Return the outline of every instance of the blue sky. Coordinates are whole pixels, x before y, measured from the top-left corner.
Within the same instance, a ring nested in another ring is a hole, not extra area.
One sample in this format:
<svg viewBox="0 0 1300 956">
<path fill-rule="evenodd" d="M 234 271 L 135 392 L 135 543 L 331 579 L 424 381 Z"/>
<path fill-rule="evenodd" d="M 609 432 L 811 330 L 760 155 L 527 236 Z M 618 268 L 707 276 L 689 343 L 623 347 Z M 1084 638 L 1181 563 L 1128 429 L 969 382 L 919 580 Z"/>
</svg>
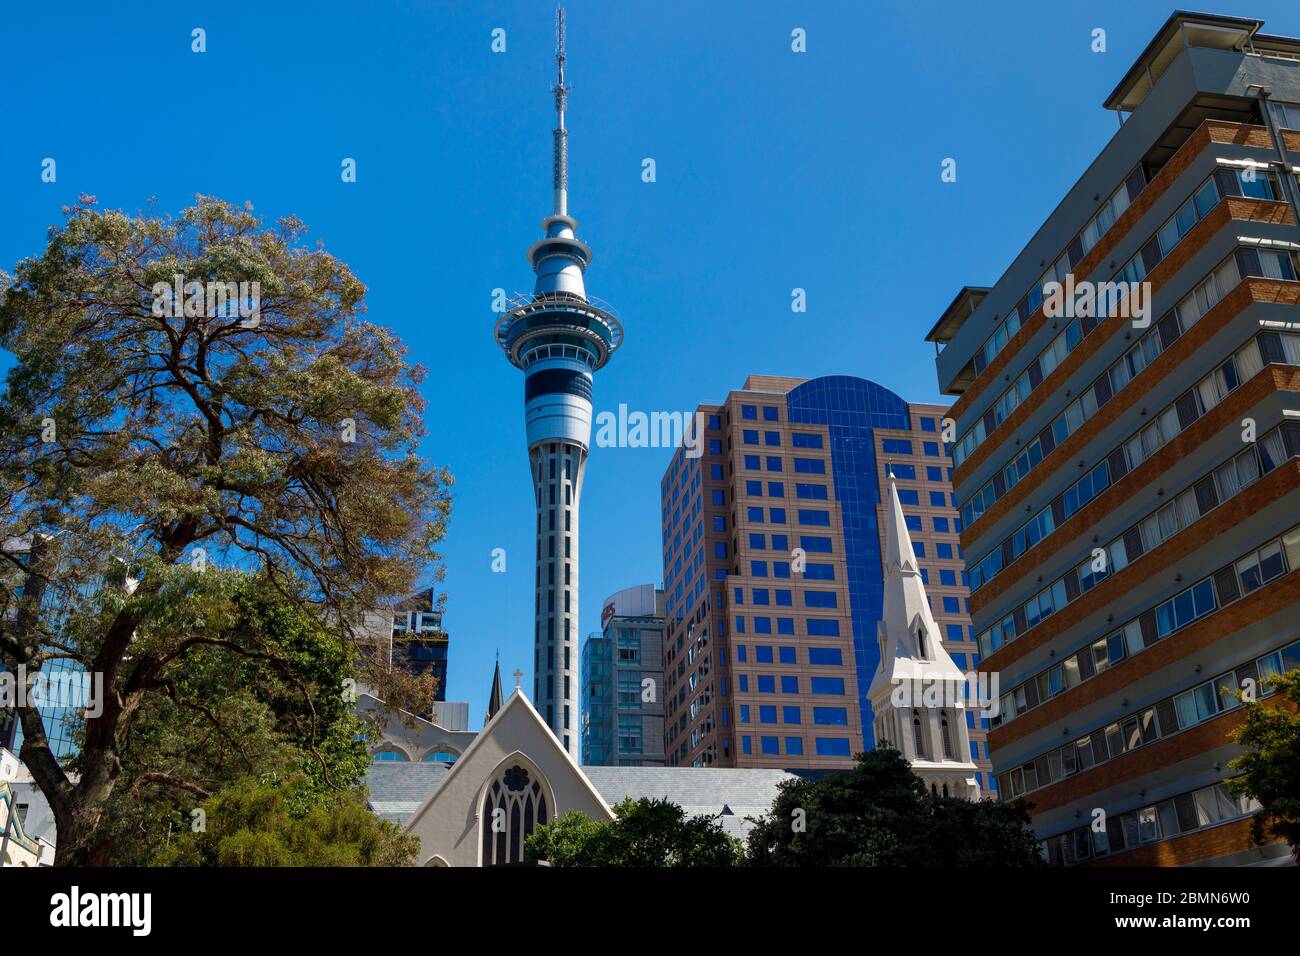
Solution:
<svg viewBox="0 0 1300 956">
<path fill-rule="evenodd" d="M 586 288 L 616 306 L 627 330 L 624 347 L 596 378 L 596 409 L 687 410 L 740 386 L 747 374 L 866 376 L 914 401 L 939 401 L 927 331 L 962 283 L 992 284 L 1113 133 L 1117 118 L 1099 105 L 1173 8 L 1149 2 L 960 3 L 569 1 L 570 210 L 595 253 Z M 523 429 L 521 377 L 492 342 L 491 289 L 531 290 L 526 252 L 549 208 L 553 3 L 316 2 L 285 13 L 264 2 L 21 5 L 6 12 L 0 43 L 0 88 L 7 94 L 0 162 L 0 269 L 39 251 L 62 206 L 89 192 L 105 207 L 180 209 L 198 192 L 251 203 L 267 219 L 294 213 L 369 286 L 369 318 L 395 329 L 429 371 L 427 456 L 456 474 L 456 500 L 445 546 L 451 658 L 448 699 L 470 700 L 472 721 L 483 713 L 495 651 L 531 685 L 532 503 Z M 582 507 L 581 634 L 597 629 L 602 598 L 623 587 L 661 579 L 658 486 L 668 449 L 592 449 Z M 1266 19 L 1266 32 L 1300 34 L 1294 0 L 1214 0 L 1213 11 Z M 57 183 L 40 182 L 42 158 L 58 160 Z M 508 573 L 491 573 L 491 550 L 507 549 Z M 340 182 L 342 158 L 357 159 L 357 183 Z M 192 28 L 207 30 L 207 53 L 190 52 Z M 807 289 L 807 313 L 790 311 L 792 288 Z M 1107 53 L 1089 51 L 1093 28 L 1107 30 Z M 793 28 L 807 30 L 807 53 L 790 51 Z M 957 159 L 957 182 L 940 182 L 940 163 Z M 643 158 L 656 160 L 657 182 L 641 182 Z M 491 32 L 506 30 L 506 53 L 491 52 Z"/>
</svg>

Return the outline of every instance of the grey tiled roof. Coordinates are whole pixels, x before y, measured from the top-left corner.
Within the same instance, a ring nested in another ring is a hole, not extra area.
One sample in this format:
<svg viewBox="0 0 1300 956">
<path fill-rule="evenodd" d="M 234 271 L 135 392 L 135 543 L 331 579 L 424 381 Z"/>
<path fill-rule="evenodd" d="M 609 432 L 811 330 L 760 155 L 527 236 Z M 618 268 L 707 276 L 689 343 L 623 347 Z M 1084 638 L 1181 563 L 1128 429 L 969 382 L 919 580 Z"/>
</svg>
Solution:
<svg viewBox="0 0 1300 956">
<path fill-rule="evenodd" d="M 372 763 L 366 775 L 365 782 L 370 791 L 369 806 L 374 813 L 393 822 L 404 823 L 440 784 L 450 770 L 450 765 L 438 762 L 381 762 Z"/>
<path fill-rule="evenodd" d="M 683 807 L 688 815 L 718 816 L 720 825 L 730 834 L 743 839 L 752 827 L 745 817 L 759 818 L 768 812 L 778 793 L 777 784 L 795 777 L 784 770 L 591 766 L 582 768 L 594 786 L 611 806 L 626 798 L 666 799 Z"/>
<path fill-rule="evenodd" d="M 776 797 L 778 783 L 795 777 L 784 770 L 590 766 L 582 770 L 607 803 L 612 806 L 625 798 L 667 799 L 681 806 L 691 816 L 701 815 L 716 817 L 729 834 L 743 839 L 752 827 L 745 817 L 759 818 L 767 813 Z M 365 781 L 370 790 L 370 807 L 376 814 L 399 823 L 405 822 L 443 781 L 451 767 L 441 763 L 378 762 L 371 765 Z"/>
</svg>

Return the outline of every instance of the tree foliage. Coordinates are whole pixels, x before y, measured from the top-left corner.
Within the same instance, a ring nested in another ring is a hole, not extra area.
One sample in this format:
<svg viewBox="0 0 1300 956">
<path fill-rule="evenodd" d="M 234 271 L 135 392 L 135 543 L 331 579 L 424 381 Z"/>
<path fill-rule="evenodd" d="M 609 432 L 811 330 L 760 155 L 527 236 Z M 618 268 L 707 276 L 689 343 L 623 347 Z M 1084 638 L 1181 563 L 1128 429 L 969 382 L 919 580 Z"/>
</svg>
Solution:
<svg viewBox="0 0 1300 956">
<path fill-rule="evenodd" d="M 1229 767 L 1242 773 L 1226 782 L 1234 793 L 1252 798 L 1261 804 L 1262 809 L 1257 818 L 1257 837 L 1262 839 L 1266 832 L 1287 841 L 1296 857 L 1300 861 L 1300 713 L 1300 669 L 1294 669 L 1268 679 L 1268 687 L 1280 693 L 1267 701 L 1243 699 L 1245 709 L 1241 725 L 1233 732 L 1233 738 L 1247 752 L 1229 762 Z"/>
<path fill-rule="evenodd" d="M 716 820 L 704 816 L 688 817 L 680 806 L 665 800 L 627 798 L 613 808 L 616 815 L 615 821 L 594 821 L 577 810 L 571 810 L 549 823 L 541 826 L 525 841 L 529 857 L 562 867 L 599 867 L 622 866 L 653 867 L 720 867 L 737 865 L 741 858 L 741 844 L 724 831 Z"/>
<path fill-rule="evenodd" d="M 238 644 L 244 652 L 219 644 L 196 648 L 162 694 L 147 698 L 121 755 L 122 767 L 115 792 L 96 830 L 92 862 L 144 865 L 175 835 L 191 829 L 194 811 L 206 799 L 243 779 L 272 780 L 302 778 L 289 794 L 295 814 L 325 805 L 337 791 L 357 788 L 369 765 L 368 732 L 343 690 L 357 652 L 300 606 L 278 600 L 274 592 L 238 572 L 211 571 L 204 574 L 203 583 L 222 593 L 226 607 L 214 602 L 209 612 L 218 618 L 231 643 Z"/>
<path fill-rule="evenodd" d="M 291 605 L 314 608 L 341 636 L 351 638 L 362 611 L 414 590 L 416 579 L 435 565 L 450 505 L 450 476 L 418 457 L 424 404 L 418 390 L 423 373 L 392 333 L 365 320 L 362 283 L 334 255 L 303 245 L 305 226 L 289 217 L 268 228 L 250 211 L 203 196 L 176 217 L 100 210 L 85 196 L 50 233 L 42 255 L 19 262 L 11 277 L 0 277 L 0 345 L 15 357 L 0 397 L 0 542 L 28 541 L 26 556 L 0 546 L 0 560 L 22 579 L 0 583 L 0 661 L 12 672 L 24 667 L 30 684 L 43 666 L 61 657 L 103 680 L 104 711 L 85 720 L 78 776 L 70 777 L 54 758 L 37 708 L 18 706 L 24 739 L 21 755 L 50 804 L 60 833 L 56 863 L 88 863 L 92 838 L 121 775 L 135 727 L 205 648 L 220 647 L 259 660 L 248 642 L 235 638 L 220 617 L 231 608 L 220 584 L 207 579 L 213 568 L 240 568 Z M 229 308 L 157 308 L 159 291 L 179 276 L 186 282 L 258 283 L 260 302 L 256 322 Z M 418 712 L 430 688 L 403 685 L 380 667 L 367 677 L 393 705 Z"/>
<path fill-rule="evenodd" d="M 855 768 L 818 779 L 802 778 L 783 782 L 770 813 L 756 824 L 747 841 L 747 863 L 757 866 L 1043 866 L 1025 803 L 974 802 L 930 794 L 898 751 L 882 748 L 859 755 Z"/>
<path fill-rule="evenodd" d="M 280 782 L 238 781 L 202 803 L 206 824 L 199 832 L 192 829 L 180 834 L 155 856 L 155 866 L 308 866 L 355 867 L 412 865 L 418 849 L 418 838 L 408 835 L 370 812 L 359 790 L 332 793 L 324 800 L 307 802 L 305 811 L 299 790 L 313 786 L 303 777 Z"/>
</svg>

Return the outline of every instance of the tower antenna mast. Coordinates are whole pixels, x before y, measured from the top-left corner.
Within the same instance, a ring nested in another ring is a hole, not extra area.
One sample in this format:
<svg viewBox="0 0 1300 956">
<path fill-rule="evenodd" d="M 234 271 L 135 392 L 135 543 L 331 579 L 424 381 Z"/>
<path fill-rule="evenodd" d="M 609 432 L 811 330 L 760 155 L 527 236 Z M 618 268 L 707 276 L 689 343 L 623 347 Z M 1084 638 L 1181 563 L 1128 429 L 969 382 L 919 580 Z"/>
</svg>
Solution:
<svg viewBox="0 0 1300 956">
<path fill-rule="evenodd" d="M 553 185 L 554 195 L 553 210 L 555 215 L 567 215 L 567 132 L 565 126 L 565 111 L 569 89 L 565 84 L 565 21 L 563 7 L 557 7 L 556 20 L 556 48 L 557 80 L 554 89 L 557 120 L 557 126 L 553 133 L 554 141 L 554 178 Z"/>
</svg>

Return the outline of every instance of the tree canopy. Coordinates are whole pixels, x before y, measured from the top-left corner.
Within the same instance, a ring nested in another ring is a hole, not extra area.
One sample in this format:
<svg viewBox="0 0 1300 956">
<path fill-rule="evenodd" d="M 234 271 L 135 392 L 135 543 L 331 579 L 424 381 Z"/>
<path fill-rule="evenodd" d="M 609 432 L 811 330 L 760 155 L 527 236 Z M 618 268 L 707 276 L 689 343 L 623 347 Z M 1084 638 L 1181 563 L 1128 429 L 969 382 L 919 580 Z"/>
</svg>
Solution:
<svg viewBox="0 0 1300 956">
<path fill-rule="evenodd" d="M 1258 817 L 1257 838 L 1262 839 L 1269 833 L 1288 842 L 1294 855 L 1300 860 L 1300 712 L 1300 668 L 1269 678 L 1268 687 L 1279 694 L 1269 700 L 1243 699 L 1245 707 L 1242 723 L 1233 733 L 1233 739 L 1247 751 L 1230 762 L 1228 767 L 1242 773 L 1228 781 L 1229 788 L 1235 793 L 1252 798 L 1261 804 L 1262 810 Z"/>
<path fill-rule="evenodd" d="M 770 812 L 749 833 L 746 862 L 755 866 L 1043 866 L 1024 802 L 1006 804 L 988 800 L 976 802 L 930 794 L 899 751 L 883 747 L 859 755 L 854 769 L 817 779 L 802 778 L 784 782 Z"/>
<path fill-rule="evenodd" d="M 627 798 L 613 808 L 616 815 L 615 821 L 594 821 L 578 811 L 571 810 L 549 823 L 540 826 L 525 842 L 529 857 L 562 867 L 608 867 L 612 866 L 669 867 L 731 866 L 740 863 L 741 847 L 738 841 L 728 835 L 716 820 L 703 816 L 689 817 L 680 806 L 665 800 Z"/>
<path fill-rule="evenodd" d="M 371 813 L 357 791 L 331 793 L 323 800 L 311 803 L 304 812 L 295 812 L 301 786 L 311 787 L 302 777 L 279 782 L 238 781 L 203 803 L 203 828 L 185 830 L 155 856 L 155 866 L 405 866 L 414 862 L 419 840 Z"/>
<path fill-rule="evenodd" d="M 0 577 L 0 662 L 32 683 L 44 665 L 61 658 L 103 680 L 103 712 L 85 719 L 76 779 L 55 760 L 37 707 L 17 707 L 24 737 L 20 755 L 51 805 L 59 833 L 56 863 L 88 863 L 93 834 L 123 770 L 133 732 L 156 698 L 170 698 L 191 662 L 216 647 L 271 665 L 225 618 L 232 606 L 213 570 L 239 568 L 288 605 L 311 610 L 342 637 L 352 640 L 362 611 L 411 592 L 421 575 L 439 576 L 437 550 L 450 508 L 450 474 L 421 460 L 423 372 L 392 333 L 366 320 L 363 283 L 321 246 L 304 245 L 305 225 L 291 217 L 269 226 L 251 212 L 205 196 L 176 216 L 100 210 L 85 196 L 49 234 L 45 250 L 0 279 L 0 346 L 15 356 L 0 395 L 0 559 L 12 572 Z M 371 683 L 394 682 L 388 700 L 417 711 L 401 694 L 426 694 L 428 687 L 404 687 L 391 672 L 366 675 Z M 191 288 L 182 301 L 163 290 Z"/>
</svg>

